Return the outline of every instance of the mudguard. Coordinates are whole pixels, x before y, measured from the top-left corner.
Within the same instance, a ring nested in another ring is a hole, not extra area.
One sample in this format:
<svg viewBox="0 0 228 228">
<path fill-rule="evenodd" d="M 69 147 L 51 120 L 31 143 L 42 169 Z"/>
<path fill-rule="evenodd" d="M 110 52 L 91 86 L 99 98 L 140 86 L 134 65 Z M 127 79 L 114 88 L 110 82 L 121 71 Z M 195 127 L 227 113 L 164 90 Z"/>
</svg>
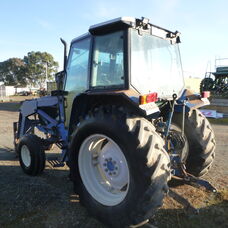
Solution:
<svg viewBox="0 0 228 228">
<path fill-rule="evenodd" d="M 183 110 L 183 105 L 185 105 L 185 112 L 189 112 L 190 110 L 194 108 L 194 109 L 202 107 L 210 104 L 210 101 L 206 98 L 202 98 L 200 94 L 197 94 L 190 90 L 186 89 L 185 89 L 179 99 L 176 100 L 176 104 L 174 110 L 176 112 L 182 112 Z"/>
</svg>

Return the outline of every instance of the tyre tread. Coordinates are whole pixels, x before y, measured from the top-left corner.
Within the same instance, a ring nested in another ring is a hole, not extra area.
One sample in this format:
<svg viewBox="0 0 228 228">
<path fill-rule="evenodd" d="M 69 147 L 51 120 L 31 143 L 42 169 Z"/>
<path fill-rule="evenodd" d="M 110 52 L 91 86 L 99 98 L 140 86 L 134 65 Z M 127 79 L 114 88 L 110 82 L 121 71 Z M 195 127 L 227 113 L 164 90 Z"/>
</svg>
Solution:
<svg viewBox="0 0 228 228">
<path fill-rule="evenodd" d="M 142 186 L 137 186 L 141 189 L 140 200 L 138 196 L 130 202 L 126 204 L 122 213 L 118 215 L 115 219 L 109 219 L 109 216 L 99 213 L 99 210 L 88 205 L 89 203 L 82 196 L 82 204 L 88 207 L 91 213 L 107 224 L 113 227 L 123 227 L 131 225 L 135 225 L 149 219 L 162 204 L 162 200 L 168 191 L 168 187 L 167 183 L 170 178 L 170 160 L 169 156 L 164 148 L 164 141 L 156 131 L 151 122 L 141 117 L 134 116 L 127 110 L 123 107 L 111 106 L 101 106 L 91 111 L 93 115 L 87 115 L 85 119 L 80 123 L 78 128 L 76 128 L 72 136 L 72 142 L 70 148 L 75 148 L 75 142 L 84 124 L 90 121 L 104 120 L 110 122 L 110 126 L 114 126 L 118 125 L 130 137 L 136 139 L 135 142 L 130 142 L 136 144 L 136 148 L 135 153 L 131 159 L 135 161 L 135 165 L 145 181 Z M 73 152 L 73 149 L 69 149 L 72 151 L 70 157 L 73 161 L 76 152 Z M 75 176 L 74 181 L 75 186 L 78 184 Z M 132 206 L 134 201 L 137 202 Z"/>
<path fill-rule="evenodd" d="M 194 109 L 189 112 L 189 113 L 187 121 L 189 121 L 189 126 L 196 126 L 195 133 L 196 131 L 197 137 L 195 137 L 195 141 L 199 146 L 197 152 L 190 151 L 190 159 L 189 163 L 190 163 L 188 166 L 191 173 L 198 177 L 202 176 L 207 173 L 211 166 L 213 162 L 215 155 L 215 146 L 216 146 L 214 133 L 211 126 L 209 122 L 206 118 L 199 110 L 195 109 Z"/>
<path fill-rule="evenodd" d="M 30 134 L 26 134 L 20 139 L 19 146 L 19 151 L 22 146 L 23 145 L 27 145 L 32 152 L 33 153 L 33 157 L 31 154 L 33 160 L 31 165 L 32 166 L 28 168 L 24 167 L 23 163 L 20 156 L 20 151 L 19 154 L 19 159 L 21 167 L 26 174 L 34 176 L 38 175 L 42 173 L 45 167 L 45 159 L 46 161 L 44 150 L 41 145 L 42 143 L 40 138 L 36 135 Z"/>
</svg>

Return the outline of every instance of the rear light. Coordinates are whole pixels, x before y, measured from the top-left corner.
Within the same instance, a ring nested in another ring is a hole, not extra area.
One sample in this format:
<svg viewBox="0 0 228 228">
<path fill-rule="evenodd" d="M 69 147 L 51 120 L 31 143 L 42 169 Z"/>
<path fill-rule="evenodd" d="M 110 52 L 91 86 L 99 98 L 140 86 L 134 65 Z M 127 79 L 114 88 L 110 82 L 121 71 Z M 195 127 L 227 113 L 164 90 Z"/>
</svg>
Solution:
<svg viewBox="0 0 228 228">
<path fill-rule="evenodd" d="M 156 102 L 158 100 L 157 95 L 157 93 L 155 92 L 153 93 L 152 93 L 145 95 L 140 96 L 139 99 L 140 105 L 149 103 L 154 102 Z"/>
<path fill-rule="evenodd" d="M 201 97 L 204 98 L 209 98 L 210 96 L 210 91 L 204 91 L 201 93 Z"/>
</svg>

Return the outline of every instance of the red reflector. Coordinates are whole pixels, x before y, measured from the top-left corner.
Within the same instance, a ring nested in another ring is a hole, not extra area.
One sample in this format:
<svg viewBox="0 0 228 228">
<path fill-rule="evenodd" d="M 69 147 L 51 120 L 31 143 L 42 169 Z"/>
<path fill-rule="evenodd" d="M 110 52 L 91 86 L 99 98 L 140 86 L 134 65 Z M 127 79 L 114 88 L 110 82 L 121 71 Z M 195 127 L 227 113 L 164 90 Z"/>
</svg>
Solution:
<svg viewBox="0 0 228 228">
<path fill-rule="evenodd" d="M 206 98 L 210 97 L 210 91 L 203 91 L 201 95 L 202 98 Z"/>
<path fill-rule="evenodd" d="M 146 102 L 148 103 L 152 102 L 156 102 L 157 100 L 157 93 L 156 92 L 154 93 L 148 94 L 146 98 Z"/>
<path fill-rule="evenodd" d="M 147 95 L 144 95 L 140 96 L 140 104 L 145 104 L 153 102 L 156 102 L 158 100 L 156 91 L 155 93 L 151 93 Z"/>
</svg>

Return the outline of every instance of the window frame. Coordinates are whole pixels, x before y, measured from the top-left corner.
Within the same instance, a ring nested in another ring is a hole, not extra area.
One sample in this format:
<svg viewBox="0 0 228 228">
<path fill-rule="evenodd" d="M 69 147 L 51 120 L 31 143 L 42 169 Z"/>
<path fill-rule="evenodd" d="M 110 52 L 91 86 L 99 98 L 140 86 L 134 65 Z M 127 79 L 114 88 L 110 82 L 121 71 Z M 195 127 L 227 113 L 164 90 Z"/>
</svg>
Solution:
<svg viewBox="0 0 228 228">
<path fill-rule="evenodd" d="M 89 39 L 90 39 L 89 55 L 88 60 L 88 65 L 87 82 L 87 87 L 86 85 L 87 91 L 90 86 L 91 70 L 91 57 L 93 42 L 93 37 L 88 33 L 78 38 L 73 40 L 71 43 L 68 55 L 68 62 L 67 60 L 65 75 L 64 85 L 63 87 L 65 91 L 66 89 L 66 82 L 68 77 L 67 73 L 67 69 L 70 63 L 69 60 L 71 59 L 72 53 L 72 46 L 84 40 Z"/>
<path fill-rule="evenodd" d="M 129 28 L 128 31 L 128 48 L 129 54 L 128 56 L 129 70 L 128 74 L 129 78 L 129 86 L 135 90 L 140 94 L 141 94 L 140 90 L 137 88 L 136 87 L 132 81 L 131 69 L 132 61 L 131 62 L 132 49 L 131 51 L 132 45 L 131 40 L 132 32 L 130 31 L 134 30 L 138 30 L 134 28 Z M 177 42 L 173 44 L 171 42 L 170 45 L 177 45 L 178 47 L 178 51 L 180 59 L 179 58 L 180 63 L 180 67 L 182 72 L 182 77 L 181 77 L 178 79 L 184 80 L 183 76 L 183 72 L 182 61 L 179 47 L 179 43 Z M 163 94 L 159 97 L 166 99 L 171 99 L 172 97 L 172 95 L 163 95 Z M 154 35 L 149 33 L 149 35 L 156 37 L 160 39 L 166 40 L 166 39 L 160 36 Z M 182 89 L 178 90 L 177 94 L 181 95 L 184 89 L 184 86 L 182 86 Z M 146 33 L 148 32 L 144 31 L 142 32 Z"/>
<path fill-rule="evenodd" d="M 129 52 L 128 47 L 128 29 L 119 29 L 121 30 L 116 30 L 109 33 L 101 34 L 104 35 L 105 35 L 120 31 L 123 31 L 123 57 L 124 75 L 124 81 L 123 85 L 118 86 L 114 85 L 106 86 L 102 88 L 100 87 L 92 86 L 92 63 L 94 55 L 95 41 L 96 35 L 92 36 L 92 44 L 90 63 L 90 75 L 89 86 L 89 90 L 94 91 L 100 91 L 107 90 L 107 91 L 111 90 L 113 91 L 118 90 L 122 90 L 129 89 L 129 81 L 128 77 L 129 69 L 129 62 L 128 64 L 129 59 L 128 52 Z"/>
</svg>

